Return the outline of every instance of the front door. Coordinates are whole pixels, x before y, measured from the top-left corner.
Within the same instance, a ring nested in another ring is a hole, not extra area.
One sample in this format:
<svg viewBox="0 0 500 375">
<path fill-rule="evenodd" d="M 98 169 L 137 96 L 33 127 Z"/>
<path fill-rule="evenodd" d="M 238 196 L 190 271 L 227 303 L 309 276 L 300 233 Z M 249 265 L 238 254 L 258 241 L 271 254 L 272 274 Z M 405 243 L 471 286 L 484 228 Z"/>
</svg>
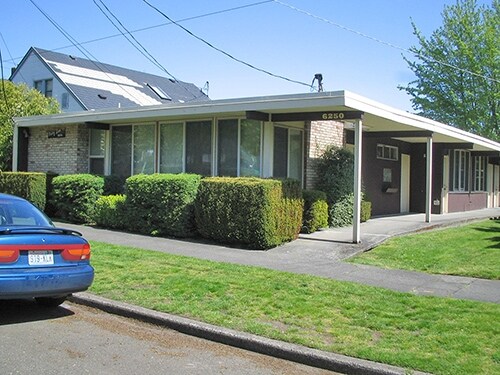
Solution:
<svg viewBox="0 0 500 375">
<path fill-rule="evenodd" d="M 443 158 L 443 180 L 441 194 L 441 214 L 449 213 L 448 212 L 448 201 L 449 187 L 450 179 L 449 175 L 450 171 L 449 162 L 449 155 L 445 155 Z"/>
</svg>

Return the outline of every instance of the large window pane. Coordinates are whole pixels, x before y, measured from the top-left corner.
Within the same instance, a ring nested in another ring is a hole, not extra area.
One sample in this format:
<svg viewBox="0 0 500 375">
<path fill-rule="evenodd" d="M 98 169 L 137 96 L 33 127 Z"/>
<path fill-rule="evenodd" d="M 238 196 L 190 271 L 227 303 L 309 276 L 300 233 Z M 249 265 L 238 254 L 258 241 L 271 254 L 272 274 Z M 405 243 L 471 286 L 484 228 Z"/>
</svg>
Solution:
<svg viewBox="0 0 500 375">
<path fill-rule="evenodd" d="M 182 123 L 178 123 L 174 124 L 162 124 L 160 127 L 160 173 L 183 173 L 183 167 L 184 127 Z"/>
<path fill-rule="evenodd" d="M 287 178 L 288 152 L 288 129 L 280 127 L 274 127 L 274 140 L 273 163 L 273 176 L 279 178 Z"/>
<path fill-rule="evenodd" d="M 154 150 L 155 144 L 155 124 L 149 125 L 135 125 L 133 131 L 134 138 L 133 140 L 134 144 L 133 149 L 133 174 L 150 174 L 154 173 L 154 162 L 155 154 Z"/>
<path fill-rule="evenodd" d="M 106 130 L 96 129 L 90 129 L 90 156 L 100 156 L 104 157 L 105 151 L 105 140 Z"/>
<path fill-rule="evenodd" d="M 119 127 L 113 127 L 112 132 L 112 153 L 111 157 L 112 167 L 112 174 L 120 176 L 129 177 L 131 174 L 131 162 L 132 140 L 132 126 L 121 126 Z"/>
<path fill-rule="evenodd" d="M 206 176 L 211 175 L 211 161 L 212 157 L 211 152 L 211 121 L 199 121 L 197 122 L 190 122 L 186 123 L 186 172 L 200 174 Z"/>
<path fill-rule="evenodd" d="M 302 132 L 294 129 L 290 129 L 289 132 L 289 172 L 288 177 L 296 179 L 300 181 L 302 180 Z"/>
<path fill-rule="evenodd" d="M 247 120 L 242 120 L 241 123 L 240 167 L 240 176 L 260 176 L 260 169 L 261 139 L 261 124 L 259 121 Z"/>
<path fill-rule="evenodd" d="M 218 171 L 218 176 L 230 176 L 232 177 L 237 176 L 238 150 L 238 120 L 220 120 L 218 123 L 218 151 L 217 155 Z"/>
</svg>

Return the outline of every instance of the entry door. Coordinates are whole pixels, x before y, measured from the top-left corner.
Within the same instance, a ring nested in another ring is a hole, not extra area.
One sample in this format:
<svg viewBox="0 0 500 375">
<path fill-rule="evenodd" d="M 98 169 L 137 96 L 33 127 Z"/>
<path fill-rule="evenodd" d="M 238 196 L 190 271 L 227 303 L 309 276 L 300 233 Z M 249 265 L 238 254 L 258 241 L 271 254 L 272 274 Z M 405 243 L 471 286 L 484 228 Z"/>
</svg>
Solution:
<svg viewBox="0 0 500 375">
<path fill-rule="evenodd" d="M 443 158 L 443 180 L 441 194 L 441 214 L 448 213 L 448 200 L 449 188 L 450 178 L 449 155 L 445 155 Z"/>
<path fill-rule="evenodd" d="M 410 211 L 410 155 L 406 154 L 401 154 L 401 182 L 400 187 L 401 185 L 400 192 L 400 213 L 406 213 Z"/>
<path fill-rule="evenodd" d="M 494 207 L 495 203 L 495 199 L 494 178 L 494 165 L 488 163 L 487 168 L 487 175 L 486 182 L 488 198 L 487 201 L 487 208 L 491 208 Z"/>
</svg>

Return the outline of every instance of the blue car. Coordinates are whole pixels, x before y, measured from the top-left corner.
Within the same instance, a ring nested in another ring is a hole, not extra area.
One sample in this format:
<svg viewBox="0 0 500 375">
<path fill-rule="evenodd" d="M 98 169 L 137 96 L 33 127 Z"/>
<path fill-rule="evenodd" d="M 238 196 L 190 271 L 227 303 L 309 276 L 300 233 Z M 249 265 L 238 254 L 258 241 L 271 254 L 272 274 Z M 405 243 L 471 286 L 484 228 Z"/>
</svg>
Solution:
<svg viewBox="0 0 500 375">
<path fill-rule="evenodd" d="M 76 231 L 55 227 L 49 218 L 31 203 L 24 199 L 14 196 L 0 193 L 0 299 L 35 299 L 38 304 L 49 307 L 54 307 L 59 305 L 72 293 L 86 290 L 92 284 L 94 276 L 94 270 L 90 264 L 91 249 L 89 243 Z"/>
</svg>

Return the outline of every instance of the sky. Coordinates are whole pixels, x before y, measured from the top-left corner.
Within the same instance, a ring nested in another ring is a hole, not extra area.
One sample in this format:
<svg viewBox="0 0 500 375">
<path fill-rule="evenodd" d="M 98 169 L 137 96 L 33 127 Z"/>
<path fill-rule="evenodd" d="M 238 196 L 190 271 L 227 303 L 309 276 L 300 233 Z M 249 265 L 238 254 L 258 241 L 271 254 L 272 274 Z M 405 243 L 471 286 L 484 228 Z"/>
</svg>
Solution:
<svg viewBox="0 0 500 375">
<path fill-rule="evenodd" d="M 442 12 L 445 6 L 455 4 L 457 0 L 281 0 L 277 1 L 247 0 L 146 0 L 152 5 L 158 8 L 164 15 L 153 9 L 143 0 L 2 0 L 1 7 L 3 15 L 0 27 L 0 47 L 3 65 L 3 76 L 8 79 L 12 68 L 18 64 L 31 46 L 92 59 L 107 63 L 193 83 L 201 88 L 209 81 L 209 97 L 215 99 L 291 94 L 312 92 L 310 86 L 316 73 L 322 73 L 324 91 L 346 90 L 403 110 L 412 111 L 410 97 L 397 86 L 405 86 L 415 78 L 402 56 L 413 58 L 406 50 L 419 42 L 413 33 L 412 20 L 426 38 L 442 24 Z M 105 10 L 104 4 L 164 69 L 159 68 L 140 53 L 117 30 L 95 3 Z M 217 51 L 169 21 L 164 14 L 186 29 L 225 53 Z M 300 83 L 274 77 L 231 59 L 226 54 L 262 70 Z M 68 34 L 71 42 L 37 8 L 35 4 Z M 489 0 L 478 0 L 478 4 L 492 4 Z M 80 49 L 74 46 L 75 42 L 81 44 Z"/>
</svg>

